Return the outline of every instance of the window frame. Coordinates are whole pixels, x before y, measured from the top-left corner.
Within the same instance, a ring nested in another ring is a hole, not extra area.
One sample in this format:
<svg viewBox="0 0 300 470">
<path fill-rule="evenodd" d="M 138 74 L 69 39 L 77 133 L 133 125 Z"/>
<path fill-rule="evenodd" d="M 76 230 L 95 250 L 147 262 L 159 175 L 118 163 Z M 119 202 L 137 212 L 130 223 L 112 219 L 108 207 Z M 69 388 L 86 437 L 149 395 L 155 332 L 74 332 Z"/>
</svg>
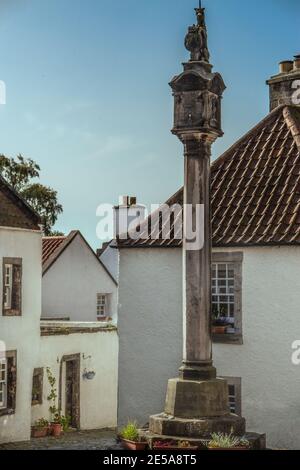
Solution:
<svg viewBox="0 0 300 470">
<path fill-rule="evenodd" d="M 2 261 L 2 316 L 22 316 L 22 290 L 23 284 L 22 280 L 23 272 L 23 262 L 22 258 L 11 258 L 5 257 Z M 6 276 L 6 268 L 7 264 L 12 266 L 11 282 L 10 306 L 5 306 L 5 298 Z M 18 287 L 19 291 L 18 293 L 19 303 L 17 306 L 13 305 L 13 298 L 15 294 L 14 289 L 15 288 L 14 283 L 15 282 L 14 277 L 14 269 L 19 269 L 19 283 Z"/>
<path fill-rule="evenodd" d="M 97 297 L 96 312 L 97 319 L 102 319 L 106 317 L 107 315 L 108 300 L 108 296 L 107 294 L 97 293 Z M 100 307 L 104 307 L 104 312 L 103 314 L 99 314 L 98 312 L 98 308 Z M 102 303 L 101 305 L 99 302 L 99 298 L 102 297 L 104 298 L 104 304 Z"/>
<path fill-rule="evenodd" d="M 7 360 L 6 356 L 4 357 L 0 357 L 0 386 L 3 386 L 2 392 L 3 396 L 2 405 L 0 401 L 0 411 L 6 409 L 7 407 L 7 390 L 8 386 L 7 381 L 7 371 L 8 367 Z M 5 366 L 4 371 L 4 379 L 2 379 L 2 373 L 3 369 L 2 368 L 2 364 L 6 365 Z"/>
<path fill-rule="evenodd" d="M 16 408 L 17 383 L 17 351 L 7 351 L 2 355 L 2 359 L 5 358 L 7 363 L 6 394 L 6 408 L 0 408 L 0 416 L 14 415 Z"/>
<path fill-rule="evenodd" d="M 234 414 L 239 415 L 237 416 L 242 416 L 242 378 L 240 377 L 232 377 L 224 376 L 220 378 L 222 378 L 227 381 L 228 387 L 233 386 L 235 391 L 235 410 Z M 230 396 L 229 393 L 229 389 L 228 392 L 228 396 Z"/>
<path fill-rule="evenodd" d="M 212 268 L 214 264 L 232 264 L 234 267 L 234 313 L 235 325 L 236 333 L 230 334 L 213 334 L 212 337 L 214 342 L 220 343 L 243 344 L 243 334 L 242 311 L 242 283 L 243 261 L 244 256 L 242 252 L 212 252 Z"/>
<path fill-rule="evenodd" d="M 3 294 L 4 298 L 3 303 L 5 311 L 6 310 L 10 310 L 11 308 L 12 299 L 13 281 L 13 264 L 11 263 L 4 263 L 3 265 L 4 273 Z M 8 288 L 9 290 L 9 302 L 7 302 L 6 292 Z M 9 268 L 9 272 L 7 275 L 7 268 Z M 7 277 L 9 277 L 8 283 L 7 281 Z"/>
</svg>

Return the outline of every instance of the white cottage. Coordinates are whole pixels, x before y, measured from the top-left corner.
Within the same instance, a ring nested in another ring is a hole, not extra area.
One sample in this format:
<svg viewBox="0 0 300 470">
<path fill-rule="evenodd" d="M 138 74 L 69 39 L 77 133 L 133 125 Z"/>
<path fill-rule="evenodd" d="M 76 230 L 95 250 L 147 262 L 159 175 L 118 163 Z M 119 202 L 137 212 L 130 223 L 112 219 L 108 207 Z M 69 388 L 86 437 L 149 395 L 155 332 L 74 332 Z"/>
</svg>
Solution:
<svg viewBox="0 0 300 470">
<path fill-rule="evenodd" d="M 212 164 L 212 206 L 213 244 L 212 277 L 213 347 L 214 361 L 219 374 L 228 379 L 231 410 L 246 417 L 249 430 L 267 433 L 269 445 L 290 448 L 299 448 L 300 404 L 300 368 L 292 362 L 293 344 L 300 336 L 300 108 L 292 105 L 293 82 L 300 74 L 296 59 L 294 67 L 289 62 L 281 66 L 281 73 L 271 80 L 271 113 Z M 139 239 L 120 240 L 118 245 L 112 243 L 119 251 L 119 316 L 118 326 L 120 338 L 119 371 L 119 425 L 132 418 L 145 425 L 149 416 L 160 412 L 163 407 L 167 380 L 172 376 L 177 377 L 182 358 L 182 263 L 181 240 L 175 237 L 174 220 L 164 220 L 161 216 L 159 238 L 154 234 L 150 219 L 141 224 Z M 182 204 L 183 193 L 181 189 L 166 204 Z M 161 235 L 169 223 L 168 238 Z"/>
<path fill-rule="evenodd" d="M 0 267 L 1 275 L 0 298 L 1 311 L 0 316 L 0 442 L 27 440 L 30 436 L 31 412 L 32 377 L 36 359 L 39 352 L 40 341 L 41 279 L 42 274 L 41 265 L 42 236 L 39 226 L 39 217 L 13 189 L 0 177 Z"/>
<path fill-rule="evenodd" d="M 62 311 L 70 317 L 67 321 L 58 321 L 53 318 L 49 321 L 41 320 L 42 296 L 42 235 L 39 225 L 39 217 L 13 189 L 0 176 L 0 266 L 2 283 L 0 290 L 0 443 L 30 440 L 31 425 L 41 418 L 51 419 L 49 396 L 50 386 L 46 372 L 48 367 L 56 381 L 57 400 L 55 404 L 62 414 L 69 417 L 71 426 L 77 429 L 115 428 L 117 423 L 118 337 L 116 326 L 104 320 L 111 315 L 115 317 L 116 309 L 116 285 L 80 234 L 76 231 L 61 241 L 59 252 L 48 252 L 43 266 L 44 280 L 47 275 L 54 299 L 60 300 L 50 313 L 57 314 Z M 112 303 L 101 302 L 97 304 L 97 292 L 112 296 Z M 56 275 L 63 285 L 51 285 L 52 273 Z M 65 302 L 59 295 L 65 285 Z M 60 261 L 65 264 L 64 278 L 61 271 Z M 81 275 L 81 294 L 78 280 Z M 80 304 L 80 295 L 86 300 Z M 80 319 L 78 313 L 82 313 L 81 321 L 73 321 Z M 78 305 L 73 301 L 76 296 Z M 113 307 L 106 311 L 109 304 Z M 68 282 L 71 277 L 75 282 Z M 93 296 L 88 296 L 91 289 Z"/>
<path fill-rule="evenodd" d="M 42 304 L 42 319 L 65 319 L 73 321 L 104 321 L 111 318 L 115 324 L 117 320 L 117 283 L 108 270 L 79 231 L 72 231 L 67 237 L 43 237 L 43 259 Z"/>
</svg>

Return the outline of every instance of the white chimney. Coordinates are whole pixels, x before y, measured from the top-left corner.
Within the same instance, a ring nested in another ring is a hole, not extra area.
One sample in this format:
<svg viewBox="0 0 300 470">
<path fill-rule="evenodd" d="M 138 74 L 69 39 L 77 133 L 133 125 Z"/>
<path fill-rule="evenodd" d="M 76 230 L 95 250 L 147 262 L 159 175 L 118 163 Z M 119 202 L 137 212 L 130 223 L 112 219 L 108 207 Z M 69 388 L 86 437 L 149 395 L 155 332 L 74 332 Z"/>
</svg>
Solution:
<svg viewBox="0 0 300 470">
<path fill-rule="evenodd" d="M 128 196 L 120 196 L 119 201 L 119 205 L 114 207 L 114 234 L 115 238 L 123 234 L 127 234 L 129 231 L 133 230 L 145 219 L 146 215 L 146 207 L 143 205 L 137 203 L 137 198 Z"/>
</svg>

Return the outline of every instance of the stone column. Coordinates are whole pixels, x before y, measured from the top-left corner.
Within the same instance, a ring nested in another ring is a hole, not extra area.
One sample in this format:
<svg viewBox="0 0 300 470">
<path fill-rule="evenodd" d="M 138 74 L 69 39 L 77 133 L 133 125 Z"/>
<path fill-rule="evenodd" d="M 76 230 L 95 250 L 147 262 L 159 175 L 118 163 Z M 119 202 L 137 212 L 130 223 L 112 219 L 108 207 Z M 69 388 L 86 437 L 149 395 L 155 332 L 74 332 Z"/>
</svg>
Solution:
<svg viewBox="0 0 300 470">
<path fill-rule="evenodd" d="M 211 310 L 211 227 L 210 204 L 210 160 L 212 143 L 223 134 L 221 127 L 221 101 L 225 85 L 220 74 L 212 72 L 212 66 L 209 61 L 204 9 L 196 9 L 197 25 L 191 26 L 185 39 L 186 48 L 191 52 L 190 61 L 184 64 L 184 71 L 169 83 L 173 91 L 175 105 L 174 110 L 174 126 L 172 131 L 184 145 L 184 209 L 185 225 L 191 223 L 186 216 L 190 205 L 195 219 L 197 205 L 202 205 L 204 210 L 203 227 L 196 227 L 194 219 L 193 226 L 199 230 L 204 229 L 204 245 L 193 249 L 187 236 L 183 240 L 183 283 L 184 303 L 183 308 L 184 344 L 183 363 L 179 373 L 179 378 L 169 379 L 164 413 L 150 417 L 149 431 L 158 435 L 200 438 L 210 436 L 212 432 L 232 432 L 241 436 L 245 431 L 245 419 L 230 414 L 228 395 L 228 386 L 225 380 L 216 378 L 216 371 L 212 363 Z"/>
<path fill-rule="evenodd" d="M 193 207 L 194 220 L 197 205 L 202 205 L 204 212 L 203 226 L 197 228 L 204 231 L 204 244 L 201 249 L 193 250 L 188 248 L 189 240 L 183 238 L 183 288 L 185 292 L 183 309 L 184 335 L 184 341 L 183 364 L 180 370 L 180 378 L 191 380 L 216 378 L 216 371 L 212 364 L 211 313 L 211 239 L 210 206 L 210 166 L 211 146 L 213 139 L 209 135 L 195 134 L 181 135 L 184 146 L 184 208 L 188 205 Z M 192 224 L 195 228 L 195 219 Z"/>
</svg>

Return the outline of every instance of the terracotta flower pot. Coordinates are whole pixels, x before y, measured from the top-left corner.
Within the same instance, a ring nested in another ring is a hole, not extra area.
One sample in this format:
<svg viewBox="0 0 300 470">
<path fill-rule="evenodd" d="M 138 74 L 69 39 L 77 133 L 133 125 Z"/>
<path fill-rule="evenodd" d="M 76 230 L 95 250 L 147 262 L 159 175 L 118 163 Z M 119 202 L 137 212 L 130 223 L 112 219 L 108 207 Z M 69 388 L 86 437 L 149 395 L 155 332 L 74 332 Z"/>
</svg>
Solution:
<svg viewBox="0 0 300 470">
<path fill-rule="evenodd" d="M 170 446 L 156 445 L 158 446 L 153 446 L 153 450 L 157 450 L 162 451 L 160 450 L 166 451 L 164 450 L 171 451 L 175 450 L 177 451 L 190 452 L 194 452 L 198 450 L 198 447 L 196 446 L 186 447 Z"/>
<path fill-rule="evenodd" d="M 128 440 L 121 438 L 121 441 L 124 448 L 128 450 L 137 451 L 144 451 L 146 448 L 148 444 L 145 442 L 137 442 Z"/>
<path fill-rule="evenodd" d="M 51 432 L 52 436 L 57 437 L 59 437 L 62 433 L 62 429 L 63 431 L 62 425 L 59 423 L 51 423 Z"/>
<path fill-rule="evenodd" d="M 225 448 L 208 448 L 208 450 L 213 451 L 249 451 L 250 449 L 249 447 L 243 446 L 239 446 L 241 447 Z"/>
<path fill-rule="evenodd" d="M 47 436 L 48 434 L 48 426 L 42 427 L 37 427 L 33 426 L 31 429 L 31 437 L 34 438 L 42 438 Z"/>
<path fill-rule="evenodd" d="M 225 334 L 227 329 L 227 326 L 213 326 L 212 329 L 212 333 L 215 334 Z"/>
</svg>

